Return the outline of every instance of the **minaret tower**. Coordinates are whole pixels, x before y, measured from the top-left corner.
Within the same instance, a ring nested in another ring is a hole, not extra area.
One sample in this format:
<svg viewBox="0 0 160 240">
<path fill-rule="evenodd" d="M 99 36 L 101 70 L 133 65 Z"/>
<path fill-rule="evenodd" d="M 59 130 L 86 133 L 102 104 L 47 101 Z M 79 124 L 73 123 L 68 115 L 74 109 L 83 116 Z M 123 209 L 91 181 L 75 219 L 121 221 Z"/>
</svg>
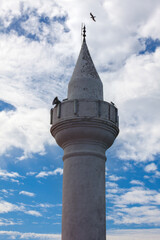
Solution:
<svg viewBox="0 0 160 240">
<path fill-rule="evenodd" d="M 58 145 L 64 149 L 64 154 L 63 159 L 64 163 L 63 180 L 63 196 L 62 219 L 62 240 L 105 240 L 106 236 L 105 183 L 105 160 L 106 162 L 105 152 L 113 143 L 119 132 L 118 125 L 118 114 L 117 109 L 113 104 L 103 101 L 103 86 L 100 78 L 95 68 L 88 49 L 85 38 L 85 29 L 84 27 L 83 37 L 83 41 L 80 53 L 72 76 L 68 86 L 68 98 L 62 101 L 63 102 L 56 101 L 56 106 L 51 109 L 51 135 L 55 138 Z"/>
</svg>

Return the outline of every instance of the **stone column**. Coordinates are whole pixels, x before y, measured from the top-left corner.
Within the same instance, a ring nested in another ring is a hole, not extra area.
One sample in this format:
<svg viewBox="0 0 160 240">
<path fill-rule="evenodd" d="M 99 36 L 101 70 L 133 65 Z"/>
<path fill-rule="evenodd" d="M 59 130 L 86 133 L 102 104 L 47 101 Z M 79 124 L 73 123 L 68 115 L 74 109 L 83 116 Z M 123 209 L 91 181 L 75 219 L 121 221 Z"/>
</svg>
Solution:
<svg viewBox="0 0 160 240">
<path fill-rule="evenodd" d="M 101 101 L 84 101 L 77 101 L 79 110 L 76 116 L 74 113 L 74 101 L 65 101 L 61 103 L 60 113 L 58 107 L 53 109 L 53 115 L 51 132 L 57 142 L 64 150 L 64 155 L 63 159 L 64 163 L 63 180 L 63 199 L 62 222 L 62 240 L 86 240 L 90 239 L 95 240 L 105 240 L 106 236 L 106 228 L 105 193 L 105 159 L 106 161 L 105 153 L 106 149 L 110 147 L 118 133 L 117 122 L 116 123 L 117 115 L 116 107 L 115 109 L 109 103 Z M 110 110 L 112 113 L 112 117 L 114 116 L 115 121 L 114 125 L 109 119 L 109 114 L 107 118 L 106 117 Z M 85 117 L 83 112 L 84 106 L 88 111 L 88 117 Z M 103 112 L 99 111 L 98 108 L 99 106 Z M 99 112 L 101 116 L 97 116 Z"/>
</svg>

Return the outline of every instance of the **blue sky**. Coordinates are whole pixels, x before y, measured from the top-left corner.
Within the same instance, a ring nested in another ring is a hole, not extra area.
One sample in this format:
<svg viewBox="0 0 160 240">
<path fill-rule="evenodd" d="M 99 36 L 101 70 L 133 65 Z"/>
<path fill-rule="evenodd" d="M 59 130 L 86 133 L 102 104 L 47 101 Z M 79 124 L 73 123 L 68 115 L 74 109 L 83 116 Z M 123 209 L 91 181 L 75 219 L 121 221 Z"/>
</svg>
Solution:
<svg viewBox="0 0 160 240">
<path fill-rule="evenodd" d="M 159 107 L 160 93 L 160 33 L 159 29 L 160 15 L 160 0 L 122 0 L 97 0 L 93 1 L 63 0 L 59 1 L 47 0 L 40 1 L 22 0 L 1 0 L 0 5 L 0 239 L 52 239 L 59 240 L 61 235 L 63 160 L 63 152 L 56 144 L 50 133 L 49 114 L 53 97 L 58 96 L 61 100 L 67 97 L 67 86 L 72 74 L 81 46 L 80 24 L 85 22 L 87 27 L 87 42 L 91 55 L 104 86 L 104 99 L 115 103 L 119 110 L 120 124 L 120 133 L 113 146 L 107 151 L 106 176 L 106 198 L 107 240 L 133 240 L 159 239 L 160 231 L 160 115 Z M 96 23 L 90 20 L 89 12 L 96 14 Z"/>
</svg>

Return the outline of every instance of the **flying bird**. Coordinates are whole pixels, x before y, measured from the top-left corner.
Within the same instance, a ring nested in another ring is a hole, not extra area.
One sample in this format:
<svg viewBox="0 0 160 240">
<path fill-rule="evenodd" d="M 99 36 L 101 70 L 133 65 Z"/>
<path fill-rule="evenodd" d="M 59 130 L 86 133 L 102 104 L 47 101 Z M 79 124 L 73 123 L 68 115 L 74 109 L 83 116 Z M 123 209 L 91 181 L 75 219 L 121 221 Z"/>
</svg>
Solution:
<svg viewBox="0 0 160 240">
<path fill-rule="evenodd" d="M 90 15 L 92 19 L 92 20 L 96 22 L 95 17 L 97 16 L 93 16 L 93 14 L 91 12 Z"/>
<path fill-rule="evenodd" d="M 55 97 L 52 103 L 52 105 L 56 105 L 56 106 L 60 103 L 62 102 L 57 98 L 59 97 Z"/>
</svg>

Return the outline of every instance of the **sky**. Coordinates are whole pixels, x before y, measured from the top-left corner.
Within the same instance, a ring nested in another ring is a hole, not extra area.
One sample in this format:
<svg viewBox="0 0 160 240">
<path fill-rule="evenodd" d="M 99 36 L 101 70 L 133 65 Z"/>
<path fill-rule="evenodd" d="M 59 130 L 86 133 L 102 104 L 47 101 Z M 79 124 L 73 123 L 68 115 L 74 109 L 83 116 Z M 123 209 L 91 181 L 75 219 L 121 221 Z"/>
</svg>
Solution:
<svg viewBox="0 0 160 240">
<path fill-rule="evenodd" d="M 120 123 L 120 132 L 112 147 L 106 153 L 107 158 L 106 167 L 106 222 L 107 240 L 158 240 L 160 235 L 160 110 L 159 106 L 160 96 L 160 4 L 160 0 L 93 0 L 58 0 L 0 0 L 0 240 L 15 239 L 61 240 L 63 161 L 62 162 L 63 152 L 57 145 L 50 133 L 50 110 L 52 102 L 56 95 L 61 100 L 67 97 L 67 86 L 72 74 L 82 44 L 81 29 L 82 22 L 86 24 L 87 32 L 87 43 L 90 53 L 103 84 L 105 101 L 114 102 L 118 108 Z M 96 22 L 93 22 L 89 15 L 91 11 L 96 17 Z"/>
</svg>

